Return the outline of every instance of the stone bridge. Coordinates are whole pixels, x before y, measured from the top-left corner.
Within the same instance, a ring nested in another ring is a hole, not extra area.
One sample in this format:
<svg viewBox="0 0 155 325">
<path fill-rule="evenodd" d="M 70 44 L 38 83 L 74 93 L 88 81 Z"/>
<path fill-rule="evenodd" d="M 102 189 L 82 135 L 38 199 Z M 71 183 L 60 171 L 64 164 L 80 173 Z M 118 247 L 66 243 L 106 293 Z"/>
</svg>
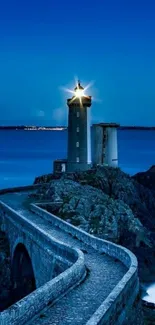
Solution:
<svg viewBox="0 0 155 325">
<path fill-rule="evenodd" d="M 128 250 L 122 247 L 95 237 L 71 225 L 43 209 L 41 205 L 31 204 L 29 208 L 25 203 L 28 194 L 35 190 L 35 187 L 26 187 L 24 188 L 12 189 L 1 193 L 0 200 L 0 222 L 1 228 L 6 234 L 9 241 L 14 287 L 19 288 L 27 282 L 27 296 L 23 298 L 0 314 L 0 325 L 21 325 L 23 324 L 40 325 L 60 324 L 58 325 L 77 324 L 97 325 L 102 324 L 110 325 L 129 324 L 139 324 L 137 317 L 137 306 L 139 287 L 139 283 L 137 273 L 137 261 L 135 256 Z"/>
</svg>

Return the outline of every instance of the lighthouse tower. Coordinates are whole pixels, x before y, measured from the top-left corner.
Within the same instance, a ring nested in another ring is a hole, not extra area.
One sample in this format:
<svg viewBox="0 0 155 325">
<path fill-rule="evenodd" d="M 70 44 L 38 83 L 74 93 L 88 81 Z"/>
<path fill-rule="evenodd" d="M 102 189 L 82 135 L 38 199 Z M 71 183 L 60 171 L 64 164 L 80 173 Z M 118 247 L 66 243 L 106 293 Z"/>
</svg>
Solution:
<svg viewBox="0 0 155 325">
<path fill-rule="evenodd" d="M 67 169 L 68 172 L 72 172 L 78 170 L 88 170 L 91 166 L 91 146 L 90 125 L 90 121 L 89 114 L 91 103 L 91 96 L 86 96 L 84 88 L 81 85 L 79 80 L 75 90 L 74 88 L 74 93 L 73 97 L 67 100 L 67 104 L 69 109 L 68 116 L 68 146 Z"/>
</svg>

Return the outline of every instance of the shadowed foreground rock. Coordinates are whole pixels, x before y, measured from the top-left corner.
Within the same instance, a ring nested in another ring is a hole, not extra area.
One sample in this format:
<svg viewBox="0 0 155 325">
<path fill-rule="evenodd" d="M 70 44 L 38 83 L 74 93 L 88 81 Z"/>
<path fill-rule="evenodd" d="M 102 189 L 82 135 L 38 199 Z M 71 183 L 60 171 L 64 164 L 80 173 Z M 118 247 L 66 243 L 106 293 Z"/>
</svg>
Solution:
<svg viewBox="0 0 155 325">
<path fill-rule="evenodd" d="M 11 274 L 10 255 L 9 244 L 7 239 L 5 235 L 6 234 L 1 231 L 0 232 L 0 311 L 1 311 L 8 307 L 8 306 L 10 302 L 10 294 L 12 289 Z"/>
<path fill-rule="evenodd" d="M 148 171 L 144 172 L 137 173 L 137 174 L 133 176 L 133 180 L 134 179 L 144 186 L 150 189 L 155 191 L 155 165 L 153 165 Z"/>
<path fill-rule="evenodd" d="M 155 200 L 154 191 L 150 190 L 139 183 L 121 170 L 107 167 L 100 167 L 84 172 L 79 172 L 60 175 L 46 175 L 36 179 L 34 183 L 48 183 L 37 191 L 35 199 L 38 200 L 61 201 L 60 207 L 55 210 L 55 206 L 48 205 L 47 209 L 57 214 L 69 222 L 95 235 L 112 241 L 125 246 L 133 251 L 137 255 L 139 262 L 139 273 L 142 281 L 148 282 L 154 279 L 155 273 Z"/>
</svg>

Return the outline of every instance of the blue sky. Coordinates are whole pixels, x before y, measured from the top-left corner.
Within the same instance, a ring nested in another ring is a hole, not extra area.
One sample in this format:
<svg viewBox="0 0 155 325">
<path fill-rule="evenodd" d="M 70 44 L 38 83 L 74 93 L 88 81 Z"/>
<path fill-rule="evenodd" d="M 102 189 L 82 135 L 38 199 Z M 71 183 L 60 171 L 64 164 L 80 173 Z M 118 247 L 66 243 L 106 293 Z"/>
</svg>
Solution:
<svg viewBox="0 0 155 325">
<path fill-rule="evenodd" d="M 145 1 L 121 0 L 81 0 L 77 1 L 51 0 L 26 0 L 6 0 L 0 2 L 0 105 L 1 119 L 0 124 L 21 124 L 58 125 L 67 123 L 67 113 L 66 100 L 69 95 L 63 91 L 60 87 L 74 87 L 74 78 L 78 77 L 83 85 L 87 85 L 90 81 L 94 81 L 94 85 L 89 89 L 88 95 L 93 95 L 93 102 L 91 112 L 92 122 L 118 122 L 124 125 L 155 125 L 155 21 L 154 17 L 155 9 L 155 2 L 149 0 Z"/>
</svg>

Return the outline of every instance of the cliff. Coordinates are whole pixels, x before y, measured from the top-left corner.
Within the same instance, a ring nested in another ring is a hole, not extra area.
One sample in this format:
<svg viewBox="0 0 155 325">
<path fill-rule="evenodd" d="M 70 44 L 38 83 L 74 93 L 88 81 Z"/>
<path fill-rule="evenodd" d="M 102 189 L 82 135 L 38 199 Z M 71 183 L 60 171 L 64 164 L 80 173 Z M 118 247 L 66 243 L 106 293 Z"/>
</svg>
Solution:
<svg viewBox="0 0 155 325">
<path fill-rule="evenodd" d="M 135 253 L 138 258 L 139 264 L 139 274 L 142 281 L 148 282 L 154 279 L 155 271 L 155 197 L 153 191 L 145 187 L 136 180 L 120 170 L 107 167 L 99 167 L 85 172 L 67 173 L 60 175 L 46 175 L 36 179 L 34 183 L 47 183 L 36 192 L 35 200 L 52 201 L 62 201 L 57 208 L 53 205 L 49 204 L 47 207 L 48 210 L 58 215 L 69 222 L 95 235 L 112 241 L 125 246 Z"/>
</svg>

